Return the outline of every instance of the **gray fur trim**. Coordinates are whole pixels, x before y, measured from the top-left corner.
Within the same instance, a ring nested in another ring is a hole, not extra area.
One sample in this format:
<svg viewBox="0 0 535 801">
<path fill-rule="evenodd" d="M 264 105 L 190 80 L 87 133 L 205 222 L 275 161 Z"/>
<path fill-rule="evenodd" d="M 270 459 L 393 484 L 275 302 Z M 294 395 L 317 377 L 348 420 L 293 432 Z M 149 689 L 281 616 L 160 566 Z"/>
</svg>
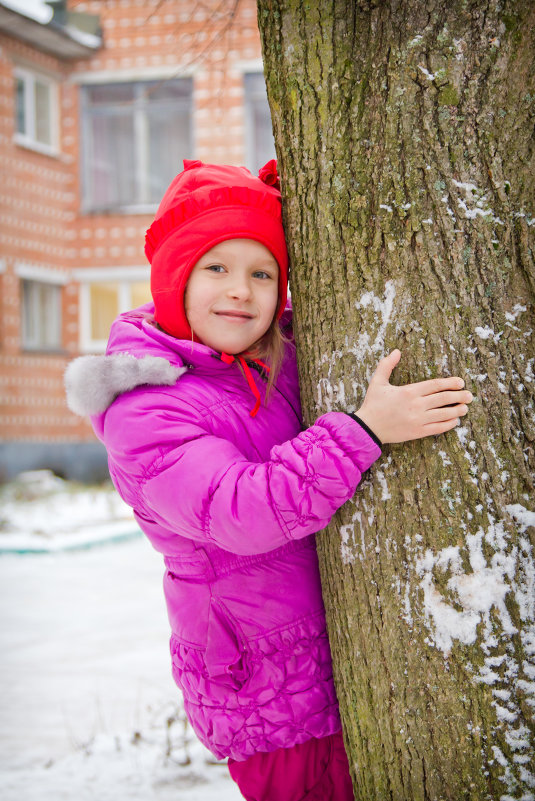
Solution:
<svg viewBox="0 0 535 801">
<path fill-rule="evenodd" d="M 139 358 L 127 353 L 119 353 L 109 356 L 83 356 L 72 361 L 68 366 L 65 373 L 65 383 L 68 407 L 79 416 L 94 415 L 105 411 L 117 396 L 142 385 L 173 385 L 182 374 L 187 371 L 187 367 L 175 367 L 163 357 L 147 356 Z"/>
</svg>

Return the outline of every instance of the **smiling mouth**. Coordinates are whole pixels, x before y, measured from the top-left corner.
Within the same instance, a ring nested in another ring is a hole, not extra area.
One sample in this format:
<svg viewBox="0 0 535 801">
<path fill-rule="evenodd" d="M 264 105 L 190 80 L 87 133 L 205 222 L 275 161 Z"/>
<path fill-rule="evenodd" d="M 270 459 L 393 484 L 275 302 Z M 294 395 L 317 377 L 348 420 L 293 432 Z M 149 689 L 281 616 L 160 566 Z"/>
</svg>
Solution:
<svg viewBox="0 0 535 801">
<path fill-rule="evenodd" d="M 227 311 L 221 311 L 215 312 L 217 316 L 222 316 L 231 318 L 236 319 L 246 320 L 253 319 L 253 315 L 246 312 L 229 310 Z"/>
</svg>

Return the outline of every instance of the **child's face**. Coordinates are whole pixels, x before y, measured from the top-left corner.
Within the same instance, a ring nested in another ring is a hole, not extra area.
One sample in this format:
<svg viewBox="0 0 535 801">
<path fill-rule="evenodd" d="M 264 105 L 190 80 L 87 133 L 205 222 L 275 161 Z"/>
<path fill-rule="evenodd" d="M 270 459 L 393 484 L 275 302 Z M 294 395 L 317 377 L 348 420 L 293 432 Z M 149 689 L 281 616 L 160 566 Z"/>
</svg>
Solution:
<svg viewBox="0 0 535 801">
<path fill-rule="evenodd" d="M 186 317 L 194 333 L 202 343 L 218 351 L 235 354 L 245 351 L 261 338 L 270 326 L 278 305 L 278 281 L 279 269 L 276 259 L 264 245 L 251 239 L 230 239 L 222 242 L 205 253 L 193 268 L 186 287 L 185 298 Z"/>
</svg>

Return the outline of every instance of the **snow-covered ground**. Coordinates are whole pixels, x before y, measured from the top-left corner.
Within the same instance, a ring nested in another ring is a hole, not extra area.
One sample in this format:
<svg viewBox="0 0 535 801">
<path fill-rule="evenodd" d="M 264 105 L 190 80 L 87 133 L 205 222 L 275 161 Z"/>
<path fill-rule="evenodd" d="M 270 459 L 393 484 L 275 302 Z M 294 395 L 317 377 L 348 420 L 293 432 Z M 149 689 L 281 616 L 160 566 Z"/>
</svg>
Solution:
<svg viewBox="0 0 535 801">
<path fill-rule="evenodd" d="M 140 536 L 132 511 L 121 499 L 110 484 L 91 487 L 63 480 L 46 470 L 23 472 L 16 481 L 0 486 L 0 553 L 11 552 L 52 552 L 85 548 L 100 542 L 110 542 Z"/>
<path fill-rule="evenodd" d="M 117 524 L 122 512 L 114 508 L 108 489 L 85 489 L 53 481 L 44 475 L 0 489 L 1 520 L 0 527 L 0 651 L 0 797 L 5 801 L 217 801 L 238 801 L 241 797 L 224 764 L 217 764 L 195 738 L 184 718 L 179 693 L 172 681 L 167 643 L 169 632 L 162 592 L 163 562 L 143 537 L 135 535 L 131 520 L 129 538 L 117 543 L 105 536 L 106 526 Z M 62 532 L 54 535 L 55 523 Z"/>
</svg>

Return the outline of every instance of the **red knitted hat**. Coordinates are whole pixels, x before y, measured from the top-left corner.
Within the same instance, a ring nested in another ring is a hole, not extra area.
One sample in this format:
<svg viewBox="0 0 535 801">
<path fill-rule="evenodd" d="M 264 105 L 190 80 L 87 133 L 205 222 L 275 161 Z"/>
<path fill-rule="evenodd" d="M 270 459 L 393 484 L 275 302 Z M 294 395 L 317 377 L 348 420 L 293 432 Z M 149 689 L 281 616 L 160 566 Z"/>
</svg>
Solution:
<svg viewBox="0 0 535 801">
<path fill-rule="evenodd" d="M 245 238 L 258 241 L 272 253 L 279 265 L 279 306 L 276 317 L 281 317 L 285 307 L 287 295 L 288 258 L 281 216 L 281 198 L 275 160 L 268 162 L 255 178 L 245 167 L 205 164 L 199 161 L 184 160 L 184 170 L 172 181 L 161 202 L 154 221 L 146 233 L 145 253 L 151 265 L 151 290 L 155 306 L 155 319 L 166 332 L 179 339 L 190 339 L 192 334 L 184 309 L 184 292 L 192 269 L 205 252 L 226 239 Z"/>
</svg>

